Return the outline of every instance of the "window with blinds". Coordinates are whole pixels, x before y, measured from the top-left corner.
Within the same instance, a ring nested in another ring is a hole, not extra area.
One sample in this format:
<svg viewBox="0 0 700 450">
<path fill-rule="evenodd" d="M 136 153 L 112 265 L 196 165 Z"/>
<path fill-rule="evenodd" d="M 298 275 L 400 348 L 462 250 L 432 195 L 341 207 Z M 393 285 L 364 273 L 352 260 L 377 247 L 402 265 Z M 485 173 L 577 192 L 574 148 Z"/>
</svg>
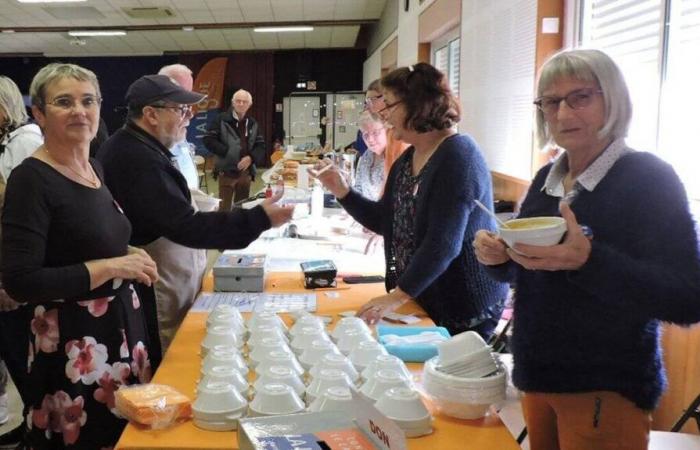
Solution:
<svg viewBox="0 0 700 450">
<path fill-rule="evenodd" d="M 460 54 L 460 47 L 459 28 L 455 28 L 432 42 L 431 41 L 432 64 L 446 75 L 448 79 L 448 84 L 455 95 L 459 95 L 459 76 Z"/>
<path fill-rule="evenodd" d="M 657 145 L 657 127 L 659 108 L 660 78 L 663 20 L 663 0 L 584 0 L 583 7 L 582 46 L 602 49 L 615 60 L 623 72 L 634 103 L 634 118 L 627 140 L 629 145 L 639 150 L 656 151 Z"/>
</svg>

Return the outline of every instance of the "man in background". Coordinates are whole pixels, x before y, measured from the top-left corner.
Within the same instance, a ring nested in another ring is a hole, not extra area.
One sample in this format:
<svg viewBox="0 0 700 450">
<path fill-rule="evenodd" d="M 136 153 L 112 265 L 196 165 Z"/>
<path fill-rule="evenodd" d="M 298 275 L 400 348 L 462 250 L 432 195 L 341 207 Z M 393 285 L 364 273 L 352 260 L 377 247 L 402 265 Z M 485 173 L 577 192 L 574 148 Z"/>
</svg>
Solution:
<svg viewBox="0 0 700 450">
<path fill-rule="evenodd" d="M 185 178 L 190 189 L 199 189 L 199 178 L 196 166 L 193 159 L 194 155 L 192 150 L 193 146 L 185 139 L 175 144 L 170 150 L 175 158 L 175 164 Z M 193 87 L 193 78 L 192 71 L 186 66 L 182 64 L 173 64 L 162 67 L 157 74 L 168 76 L 186 90 L 192 91 Z"/>
<path fill-rule="evenodd" d="M 209 127 L 203 141 L 207 149 L 216 155 L 215 169 L 217 173 L 219 182 L 219 195 L 222 199 L 222 210 L 230 210 L 232 205 L 232 198 L 235 203 L 250 196 L 250 185 L 255 176 L 255 165 L 264 162 L 265 152 L 265 144 L 257 123 L 252 117 L 246 115 L 252 105 L 252 96 L 248 91 L 241 89 L 234 93 L 231 102 L 231 110 L 221 113 Z"/>
</svg>

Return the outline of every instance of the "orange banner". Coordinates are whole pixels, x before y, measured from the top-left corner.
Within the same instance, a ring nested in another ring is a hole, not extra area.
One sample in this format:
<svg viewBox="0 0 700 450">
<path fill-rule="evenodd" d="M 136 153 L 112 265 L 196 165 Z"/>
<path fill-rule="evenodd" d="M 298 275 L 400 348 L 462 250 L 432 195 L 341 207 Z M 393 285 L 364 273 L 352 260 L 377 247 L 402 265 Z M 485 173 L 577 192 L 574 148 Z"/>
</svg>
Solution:
<svg viewBox="0 0 700 450">
<path fill-rule="evenodd" d="M 198 153 L 206 153 L 201 140 L 207 129 L 208 124 L 212 121 L 216 119 L 220 111 L 226 109 L 228 105 L 224 98 L 224 86 L 228 57 L 218 57 L 207 62 L 201 69 L 195 78 L 193 87 L 193 91 L 206 94 L 207 98 L 198 104 L 194 110 L 194 115 L 188 129 L 188 141 L 195 144 Z"/>
</svg>

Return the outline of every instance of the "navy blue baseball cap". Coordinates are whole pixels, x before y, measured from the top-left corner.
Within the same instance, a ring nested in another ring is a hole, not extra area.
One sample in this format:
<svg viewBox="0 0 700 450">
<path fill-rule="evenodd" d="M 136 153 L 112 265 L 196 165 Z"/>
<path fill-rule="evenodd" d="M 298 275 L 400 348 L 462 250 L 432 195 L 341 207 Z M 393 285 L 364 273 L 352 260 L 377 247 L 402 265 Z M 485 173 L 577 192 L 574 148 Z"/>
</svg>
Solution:
<svg viewBox="0 0 700 450">
<path fill-rule="evenodd" d="M 141 77 L 130 85 L 127 91 L 125 99 L 129 106 L 144 106 L 149 105 L 157 101 L 169 101 L 178 104 L 190 105 L 198 103 L 206 98 L 206 95 L 186 90 L 179 85 L 171 78 L 165 75 L 147 75 Z"/>
</svg>

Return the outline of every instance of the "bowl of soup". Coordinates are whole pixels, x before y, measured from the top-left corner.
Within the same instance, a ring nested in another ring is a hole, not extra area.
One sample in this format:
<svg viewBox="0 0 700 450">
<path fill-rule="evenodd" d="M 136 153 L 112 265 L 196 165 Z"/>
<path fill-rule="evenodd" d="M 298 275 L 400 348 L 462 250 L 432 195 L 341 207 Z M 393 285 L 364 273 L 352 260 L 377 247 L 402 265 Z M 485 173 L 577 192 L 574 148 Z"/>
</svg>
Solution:
<svg viewBox="0 0 700 450">
<path fill-rule="evenodd" d="M 505 222 L 505 226 L 499 227 L 499 234 L 509 247 L 513 247 L 517 243 L 540 246 L 549 246 L 558 244 L 567 230 L 565 218 L 553 216 L 551 217 L 536 217 L 513 219 Z"/>
</svg>

